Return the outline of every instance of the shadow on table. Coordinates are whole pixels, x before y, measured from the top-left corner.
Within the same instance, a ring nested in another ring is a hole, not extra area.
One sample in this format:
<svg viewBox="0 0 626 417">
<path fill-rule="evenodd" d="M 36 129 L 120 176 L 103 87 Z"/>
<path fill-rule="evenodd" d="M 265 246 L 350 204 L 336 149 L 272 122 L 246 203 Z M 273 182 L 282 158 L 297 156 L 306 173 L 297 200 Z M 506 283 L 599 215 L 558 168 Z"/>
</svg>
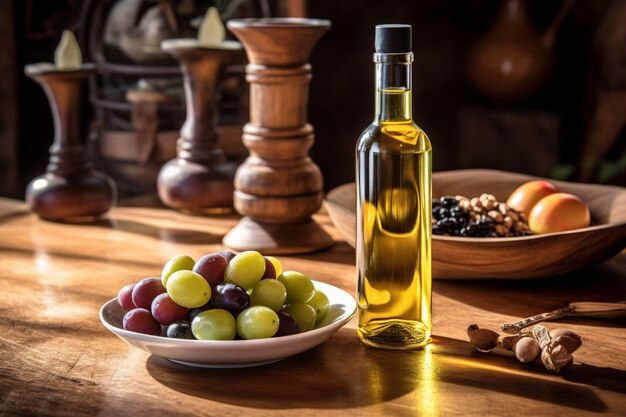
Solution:
<svg viewBox="0 0 626 417">
<path fill-rule="evenodd" d="M 290 257 L 309 260 L 320 260 L 320 253 L 323 257 L 323 262 L 336 263 L 353 266 L 355 264 L 355 251 L 350 245 L 343 241 L 335 241 L 333 245 L 329 248 L 325 249 L 309 254 L 302 254 L 290 255 Z"/>
<path fill-rule="evenodd" d="M 21 208 L 7 208 L 0 211 L 0 223 L 8 222 L 17 218 L 27 216 L 31 214 L 28 210 Z"/>
<path fill-rule="evenodd" d="M 566 382 L 561 375 L 549 375 L 543 366 L 536 364 L 522 364 L 515 359 L 511 352 L 502 350 L 489 353 L 480 353 L 469 343 L 447 338 L 434 337 L 433 352 L 438 362 L 438 376 L 440 380 L 447 383 L 507 394 L 575 409 L 597 412 L 607 411 L 608 407 L 590 387 L 584 387 Z M 576 382 L 597 385 L 592 382 L 593 378 L 589 375 Z M 611 376 L 621 381 L 623 372 L 617 369 Z M 576 370 L 571 368 L 570 375 L 576 375 Z M 593 374 L 593 370 L 589 370 L 589 374 Z"/>
<path fill-rule="evenodd" d="M 600 412 L 607 410 L 607 406 L 591 389 L 566 382 L 557 377 L 547 376 L 545 370 L 527 368 L 508 357 L 478 353 L 468 342 L 451 339 L 435 337 L 434 343 L 421 350 L 407 351 L 389 351 L 366 348 L 354 337 L 346 335 L 332 338 L 316 348 L 274 364 L 254 368 L 236 369 L 200 369 L 177 364 L 153 355 L 147 361 L 147 370 L 154 379 L 173 390 L 208 400 L 245 407 L 272 409 L 306 408 L 321 409 L 353 408 L 384 403 L 405 397 L 404 401 L 409 408 L 437 413 L 439 405 L 475 401 L 477 393 L 484 391 L 496 392 L 553 404 L 573 409 Z M 344 328 L 341 332 L 354 332 Z"/>
<path fill-rule="evenodd" d="M 79 260 L 86 261 L 107 262 L 111 260 L 106 256 L 96 256 L 87 254 L 71 253 L 50 250 L 43 245 L 36 249 L 5 247 L 0 245 L 0 254 L 3 252 L 8 254 L 12 254 L 16 253 L 36 257 L 42 254 L 53 257 L 56 257 L 75 261 Z M 154 261 L 149 261 L 141 259 L 136 259 L 134 260 L 125 260 L 124 263 L 128 265 L 153 268 L 158 267 L 162 267 L 162 264 Z M 69 288 L 62 291 L 73 292 Z"/>
<path fill-rule="evenodd" d="M 609 367 L 599 367 L 582 363 L 584 364 L 576 364 L 564 370 L 563 375 L 564 379 L 571 382 L 595 386 L 604 390 L 618 392 L 616 393 L 626 394 L 626 371 L 621 370 Z"/>
<path fill-rule="evenodd" d="M 622 301 L 626 292 L 626 256 L 622 255 L 593 269 L 584 269 L 571 274 L 543 279 L 517 280 L 434 280 L 433 291 L 438 294 L 487 311 L 522 317 L 526 317 L 560 308 L 572 302 L 589 301 L 598 301 L 615 302 Z M 622 319 L 606 320 L 581 317 L 561 319 L 562 322 L 573 322 L 581 324 L 609 327 L 623 327 L 626 321 Z"/>
<path fill-rule="evenodd" d="M 186 229 L 153 226 L 149 224 L 136 221 L 120 219 L 103 219 L 93 224 L 101 227 L 118 230 L 131 233 L 143 235 L 167 242 L 191 244 L 217 244 L 221 243 L 223 235 L 214 234 Z"/>
</svg>

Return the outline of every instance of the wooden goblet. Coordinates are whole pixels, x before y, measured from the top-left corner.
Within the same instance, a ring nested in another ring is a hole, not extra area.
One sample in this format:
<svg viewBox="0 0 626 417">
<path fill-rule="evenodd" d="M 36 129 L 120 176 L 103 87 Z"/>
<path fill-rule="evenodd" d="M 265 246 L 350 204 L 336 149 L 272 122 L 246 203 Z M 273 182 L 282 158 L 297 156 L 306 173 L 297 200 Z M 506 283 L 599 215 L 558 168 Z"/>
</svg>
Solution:
<svg viewBox="0 0 626 417">
<path fill-rule="evenodd" d="M 215 100 L 220 70 L 225 56 L 230 52 L 241 49 L 240 44 L 236 42 L 224 43 L 224 47 L 203 47 L 195 39 L 174 39 L 162 42 L 162 48 L 179 60 L 184 79 L 187 117 L 182 127 L 177 145 L 178 149 L 178 156 L 164 165 L 159 173 L 157 184 L 159 197 L 164 204 L 172 208 L 193 213 L 215 214 L 233 211 L 233 179 L 237 164 L 226 160 L 223 150 L 219 147 L 216 126 L 216 107 Z"/>
<path fill-rule="evenodd" d="M 236 172 L 234 202 L 236 210 L 245 217 L 224 237 L 224 244 L 236 250 L 257 250 L 269 254 L 305 253 L 332 246 L 333 240 L 310 216 L 321 208 L 323 196 L 323 179 L 319 169 L 307 155 L 314 141 L 313 127 L 307 123 L 308 84 L 311 78 L 311 66 L 307 63 L 311 51 L 317 41 L 330 26 L 330 22 L 325 20 L 286 18 L 230 20 L 227 25 L 243 44 L 248 56 L 249 63 L 246 68 L 247 80 L 250 84 L 250 122 L 244 126 L 242 139 L 251 154 Z"/>
<path fill-rule="evenodd" d="M 28 64 L 25 69 L 26 75 L 38 82 L 44 89 L 52 110 L 55 127 L 55 135 L 53 144 L 50 149 L 49 163 L 45 174 L 35 178 L 29 184 L 26 191 L 26 200 L 30 210 L 46 220 L 74 223 L 94 221 L 107 212 L 114 204 L 116 197 L 116 187 L 112 180 L 104 174 L 94 170 L 86 155 L 85 149 L 81 142 L 79 122 L 82 82 L 94 73 L 95 67 L 89 64 L 84 64 L 77 70 L 59 70 L 53 64 Z"/>
</svg>

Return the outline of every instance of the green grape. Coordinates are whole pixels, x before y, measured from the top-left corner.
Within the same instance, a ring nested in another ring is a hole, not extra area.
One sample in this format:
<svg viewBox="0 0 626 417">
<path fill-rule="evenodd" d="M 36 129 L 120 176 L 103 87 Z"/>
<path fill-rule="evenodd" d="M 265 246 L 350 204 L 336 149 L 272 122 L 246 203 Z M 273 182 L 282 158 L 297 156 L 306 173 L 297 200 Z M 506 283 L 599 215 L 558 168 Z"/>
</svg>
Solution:
<svg viewBox="0 0 626 417">
<path fill-rule="evenodd" d="M 243 339 L 253 339 L 270 338 L 277 332 L 279 325 L 279 318 L 276 312 L 269 308 L 264 306 L 252 306 L 240 313 L 236 320 L 237 332 Z"/>
<path fill-rule="evenodd" d="M 290 304 L 298 302 L 306 303 L 313 295 L 315 290 L 313 283 L 306 275 L 295 271 L 285 271 L 276 278 L 285 285 L 287 292 L 286 303 Z"/>
<path fill-rule="evenodd" d="M 177 255 L 169 260 L 165 265 L 162 271 L 161 277 L 161 281 L 164 287 L 167 287 L 167 282 L 169 278 L 174 272 L 182 270 L 192 270 L 195 264 L 194 259 L 189 256 L 185 255 Z"/>
<path fill-rule="evenodd" d="M 184 307 L 191 308 L 196 308 L 205 305 L 209 300 L 211 296 L 211 289 L 207 281 L 198 273 L 187 270 L 175 271 L 168 279 L 166 288 L 168 293 L 174 302 Z"/>
<path fill-rule="evenodd" d="M 321 291 L 316 289 L 314 294 L 312 298 L 306 303 L 311 306 L 315 309 L 316 313 L 316 324 L 325 318 L 328 312 L 329 308 L 329 300 L 327 296 Z"/>
<path fill-rule="evenodd" d="M 275 311 L 279 311 L 285 302 L 287 291 L 283 283 L 275 279 L 263 279 L 256 284 L 252 289 L 250 295 L 251 306 L 259 305 L 268 307 Z"/>
<path fill-rule="evenodd" d="M 246 290 L 252 288 L 256 283 L 260 281 L 265 271 L 265 259 L 261 254 L 255 251 L 246 251 L 238 254 L 230 261 L 225 271 L 224 282 L 229 282 L 238 285 Z"/>
<path fill-rule="evenodd" d="M 266 256 L 267 259 L 272 263 L 274 267 L 276 272 L 276 276 L 278 276 L 283 272 L 283 268 L 281 263 L 277 258 L 270 256 Z"/>
<path fill-rule="evenodd" d="M 303 332 L 311 330 L 314 328 L 316 321 L 316 314 L 315 309 L 311 306 L 305 303 L 297 302 L 286 306 L 283 310 L 287 313 L 293 317 L 298 324 L 300 328 L 300 332 Z"/>
<path fill-rule="evenodd" d="M 236 333 L 236 323 L 235 319 L 231 313 L 222 309 L 211 309 L 202 312 L 197 315 L 192 322 L 191 326 L 193 335 L 200 340 L 234 340 Z"/>
</svg>

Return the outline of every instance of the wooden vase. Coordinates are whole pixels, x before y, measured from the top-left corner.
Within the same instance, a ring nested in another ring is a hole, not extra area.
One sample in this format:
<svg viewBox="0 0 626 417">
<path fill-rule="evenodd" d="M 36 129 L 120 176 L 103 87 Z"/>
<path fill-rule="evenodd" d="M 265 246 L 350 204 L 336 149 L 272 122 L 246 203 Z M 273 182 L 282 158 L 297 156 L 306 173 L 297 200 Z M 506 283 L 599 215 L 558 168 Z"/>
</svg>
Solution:
<svg viewBox="0 0 626 417">
<path fill-rule="evenodd" d="M 308 88 L 311 77 L 311 67 L 308 61 L 312 47 L 330 26 L 330 22 L 325 20 L 289 18 L 230 20 L 227 25 L 243 44 L 250 62 L 246 68 L 247 80 L 250 84 L 250 121 L 244 126 L 242 140 L 251 154 L 236 172 L 234 203 L 236 211 L 245 216 L 223 239 L 224 244 L 236 250 L 257 250 L 269 254 L 305 253 L 329 247 L 334 241 L 311 217 L 321 206 L 323 198 L 323 179 L 319 169 L 307 155 L 314 141 L 313 127 L 307 121 Z"/>
<path fill-rule="evenodd" d="M 530 97 L 542 88 L 550 76 L 553 66 L 553 59 L 550 42 L 544 41 L 544 37 L 534 28 L 529 18 L 526 0 L 503 0 L 498 17 L 493 27 L 474 47 L 469 54 L 467 67 L 469 79 L 476 90 L 485 97 L 497 101 L 513 101 L 520 100 Z"/>
<path fill-rule="evenodd" d="M 216 91 L 223 62 L 227 54 L 240 49 L 240 43 L 230 41 L 225 48 L 202 47 L 193 39 L 174 39 L 162 42 L 162 48 L 179 60 L 183 75 L 187 114 L 177 142 L 177 158 L 169 161 L 160 170 L 157 181 L 158 195 L 162 202 L 169 207 L 183 211 L 202 214 L 215 214 L 233 211 L 233 180 L 237 164 L 226 160 L 224 152 L 219 146 L 219 140 L 216 128 Z"/>
<path fill-rule="evenodd" d="M 51 64 L 34 64 L 25 66 L 26 75 L 38 82 L 46 93 L 53 115 L 55 130 L 54 142 L 50 149 L 50 157 L 46 173 L 32 180 L 26 189 L 26 199 L 29 209 L 43 219 L 54 221 L 74 223 L 94 221 L 106 213 L 114 205 L 116 198 L 116 186 L 109 177 L 93 168 L 87 157 L 80 133 L 80 122 L 81 90 L 83 82 L 96 71 L 94 65 L 84 64 L 80 69 L 70 70 L 59 70 Z"/>
</svg>

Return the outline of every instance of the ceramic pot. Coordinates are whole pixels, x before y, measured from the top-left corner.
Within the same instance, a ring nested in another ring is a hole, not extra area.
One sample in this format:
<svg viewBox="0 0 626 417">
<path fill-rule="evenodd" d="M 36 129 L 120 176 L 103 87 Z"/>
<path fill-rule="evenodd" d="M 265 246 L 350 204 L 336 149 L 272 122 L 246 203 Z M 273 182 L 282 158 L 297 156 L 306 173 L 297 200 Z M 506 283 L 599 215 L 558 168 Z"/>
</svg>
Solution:
<svg viewBox="0 0 626 417">
<path fill-rule="evenodd" d="M 489 99 L 497 101 L 516 101 L 525 99 L 536 93 L 544 86 L 552 71 L 553 65 L 553 58 L 550 46 L 543 37 L 532 25 L 529 19 L 526 0 L 503 0 L 499 15 L 493 27 L 475 46 L 470 52 L 467 69 L 470 82 L 479 93 Z"/>
</svg>

